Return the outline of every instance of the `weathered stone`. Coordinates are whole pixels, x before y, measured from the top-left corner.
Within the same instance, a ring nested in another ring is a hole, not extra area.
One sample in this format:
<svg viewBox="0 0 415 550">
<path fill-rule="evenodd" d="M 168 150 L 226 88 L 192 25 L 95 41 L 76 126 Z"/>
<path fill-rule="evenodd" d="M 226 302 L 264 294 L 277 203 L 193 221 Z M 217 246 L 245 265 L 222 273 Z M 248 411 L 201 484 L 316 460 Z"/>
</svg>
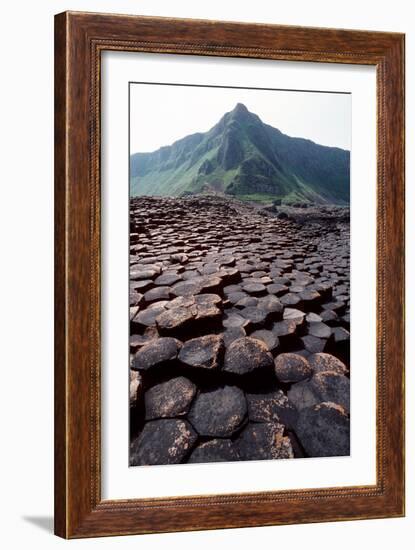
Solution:
<svg viewBox="0 0 415 550">
<path fill-rule="evenodd" d="M 283 316 L 283 320 L 291 320 L 295 322 L 297 326 L 301 326 L 304 323 L 305 313 L 297 309 L 287 307 L 284 310 Z"/>
<path fill-rule="evenodd" d="M 179 307 L 164 310 L 161 314 L 157 316 L 156 321 L 157 326 L 161 334 L 175 334 L 179 333 L 185 329 L 195 317 L 194 312 L 191 308 Z"/>
<path fill-rule="evenodd" d="M 176 296 L 192 296 L 199 293 L 202 289 L 202 284 L 198 281 L 186 280 L 188 281 L 182 281 L 176 284 L 171 287 L 171 292 Z"/>
<path fill-rule="evenodd" d="M 182 279 L 182 277 L 176 273 L 163 273 L 163 274 L 156 278 L 154 282 L 155 285 L 170 286 L 178 282 Z"/>
<path fill-rule="evenodd" d="M 266 311 L 255 306 L 250 306 L 244 308 L 240 310 L 240 315 L 248 321 L 251 328 L 260 328 L 265 326 L 268 317 L 268 313 Z"/>
<path fill-rule="evenodd" d="M 159 287 L 154 288 L 144 293 L 144 301 L 148 303 L 163 300 L 168 300 L 170 296 L 170 291 L 171 291 L 170 287 L 163 286 L 159 286 Z"/>
<path fill-rule="evenodd" d="M 240 327 L 231 327 L 226 329 L 223 333 L 223 338 L 225 346 L 228 347 L 234 341 L 238 339 L 246 336 L 246 333 L 243 327 L 239 326 Z"/>
<path fill-rule="evenodd" d="M 130 461 L 130 466 L 173 464 L 181 463 L 190 453 L 197 440 L 197 435 L 192 427 L 186 420 L 170 419 L 163 419 L 159 420 L 154 420 L 146 423 L 140 435 L 133 442 L 131 446 Z"/>
<path fill-rule="evenodd" d="M 297 418 L 297 411 L 295 407 L 281 390 L 277 390 L 267 393 L 247 393 L 246 396 L 248 407 L 248 414 L 250 422 L 278 422 L 291 429 L 295 426 Z"/>
<path fill-rule="evenodd" d="M 322 352 L 324 351 L 327 344 L 327 340 L 312 335 L 308 335 L 300 338 L 303 343 L 304 348 L 312 354 Z"/>
<path fill-rule="evenodd" d="M 311 380 L 312 388 L 319 397 L 321 402 L 329 401 L 341 405 L 348 412 L 350 408 L 350 380 L 345 376 L 336 372 L 325 371 L 327 372 L 319 372 L 315 374 Z"/>
<path fill-rule="evenodd" d="M 257 307 L 267 312 L 269 318 L 276 320 L 281 319 L 282 314 L 283 310 L 283 305 L 277 297 L 272 295 L 267 296 L 260 299 Z"/>
<path fill-rule="evenodd" d="M 191 381 L 184 377 L 180 376 L 154 386 L 147 391 L 145 395 L 145 416 L 146 420 L 150 420 L 158 418 L 165 418 L 181 416 L 187 413 L 193 399 L 196 394 L 196 387 Z"/>
<path fill-rule="evenodd" d="M 295 383 L 311 377 L 313 373 L 313 371 L 307 359 L 295 353 L 282 353 L 277 356 L 275 360 L 275 370 L 278 380 L 283 383 Z"/>
<path fill-rule="evenodd" d="M 317 457 L 336 456 L 348 456 L 350 453 L 350 424 L 348 416 L 342 407 L 334 403 L 327 402 L 304 408 L 300 411 L 296 429 L 296 433 L 303 447 L 309 456 Z"/>
<path fill-rule="evenodd" d="M 239 455 L 235 446 L 231 440 L 227 439 L 212 439 L 212 440 L 199 444 L 193 451 L 188 460 L 188 463 L 202 463 L 223 462 L 227 462 L 239 460 Z"/>
<path fill-rule="evenodd" d="M 348 370 L 345 364 L 337 358 L 332 355 L 325 353 L 316 353 L 309 356 L 308 360 L 313 369 L 314 373 L 330 371 L 345 375 L 348 371 Z"/>
<path fill-rule="evenodd" d="M 147 327 L 156 327 L 156 319 L 159 315 L 165 311 L 165 306 L 160 306 L 156 308 L 147 309 L 138 313 L 132 320 L 132 328 L 136 327 L 144 329 Z"/>
<path fill-rule="evenodd" d="M 247 406 L 245 397 L 243 392 L 235 386 L 225 386 L 212 391 L 200 393 L 193 403 L 188 418 L 196 430 L 201 436 L 220 437 L 228 437 L 235 433 L 241 426 L 245 419 L 247 411 Z"/>
<path fill-rule="evenodd" d="M 237 449 L 242 460 L 265 460 L 287 458 L 294 458 L 294 454 L 292 448 L 289 438 L 283 435 L 284 428 L 281 424 L 275 423 L 250 423 L 242 432 L 236 442 Z"/>
<path fill-rule="evenodd" d="M 272 283 L 267 286 L 267 292 L 270 294 L 277 296 L 281 296 L 288 292 L 288 287 L 284 285 L 276 283 Z"/>
<path fill-rule="evenodd" d="M 243 290 L 249 294 L 253 296 L 260 296 L 266 293 L 266 288 L 264 284 L 260 283 L 247 283 L 243 285 Z"/>
<path fill-rule="evenodd" d="M 257 330 L 250 334 L 250 337 L 257 339 L 265 343 L 267 348 L 271 353 L 276 351 L 279 346 L 279 340 L 277 336 L 271 330 L 267 330 L 263 329 L 264 330 Z"/>
<path fill-rule="evenodd" d="M 131 409 L 137 406 L 140 397 L 142 393 L 142 379 L 141 374 L 137 371 L 130 369 L 130 373 L 129 396 L 129 404 Z"/>
<path fill-rule="evenodd" d="M 166 337 L 153 340 L 144 346 L 135 354 L 132 366 L 133 370 L 147 370 L 162 366 L 176 359 L 182 343 L 173 338 Z"/>
<path fill-rule="evenodd" d="M 331 333 L 331 328 L 323 323 L 311 323 L 309 326 L 308 330 L 309 334 L 315 337 L 320 338 L 324 338 L 326 339 L 330 337 Z"/>
<path fill-rule="evenodd" d="M 292 306 L 300 304 L 301 300 L 301 299 L 296 293 L 292 293 L 290 292 L 281 297 L 280 302 L 285 306 Z"/>
<path fill-rule="evenodd" d="M 219 368 L 224 348 L 223 339 L 221 335 L 216 335 L 212 334 L 192 339 L 185 342 L 179 354 L 179 360 L 188 367 L 207 369 L 217 369 Z"/>
<path fill-rule="evenodd" d="M 268 351 L 267 346 L 262 342 L 254 338 L 246 337 L 234 341 L 227 349 L 225 355 L 225 359 L 223 369 L 226 372 L 243 375 L 252 373 L 257 370 L 273 368 L 273 360 L 272 356 Z"/>
<path fill-rule="evenodd" d="M 305 380 L 298 383 L 293 384 L 287 393 L 288 398 L 290 402 L 295 406 L 298 411 L 304 409 L 302 408 L 310 407 L 321 402 L 321 401 L 310 381 L 311 380 Z"/>
</svg>

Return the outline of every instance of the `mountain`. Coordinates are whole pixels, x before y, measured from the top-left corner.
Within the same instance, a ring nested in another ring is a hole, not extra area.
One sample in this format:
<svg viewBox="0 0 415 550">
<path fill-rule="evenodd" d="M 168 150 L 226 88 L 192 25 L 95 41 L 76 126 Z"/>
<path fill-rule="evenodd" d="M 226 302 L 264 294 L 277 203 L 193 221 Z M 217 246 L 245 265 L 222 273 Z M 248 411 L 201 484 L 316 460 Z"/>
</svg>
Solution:
<svg viewBox="0 0 415 550">
<path fill-rule="evenodd" d="M 305 201 L 320 203 L 349 204 L 350 196 L 350 152 L 338 148 L 323 146 L 306 139 L 290 137 L 273 127 L 262 122 L 256 114 L 252 113 L 242 104 L 238 103 L 232 111 L 225 114 L 215 126 L 205 133 L 195 133 L 150 153 L 137 153 L 130 156 L 130 191 L 132 196 L 145 195 L 165 195 L 178 196 L 191 193 L 212 192 L 222 192 L 244 199 L 261 200 L 282 199 L 286 202 Z"/>
</svg>

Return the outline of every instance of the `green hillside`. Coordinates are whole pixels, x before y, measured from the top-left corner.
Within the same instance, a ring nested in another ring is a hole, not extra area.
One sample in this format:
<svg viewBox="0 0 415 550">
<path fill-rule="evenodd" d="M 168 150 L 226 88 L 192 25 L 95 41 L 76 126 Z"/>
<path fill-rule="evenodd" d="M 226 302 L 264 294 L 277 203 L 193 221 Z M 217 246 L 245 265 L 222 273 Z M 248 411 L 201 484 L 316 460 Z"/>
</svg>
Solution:
<svg viewBox="0 0 415 550">
<path fill-rule="evenodd" d="M 277 129 L 263 123 L 258 116 L 248 111 L 244 105 L 238 103 L 232 112 L 226 113 L 209 132 L 190 135 L 154 152 L 133 154 L 130 159 L 130 171 L 131 175 L 130 190 L 132 196 L 147 195 L 164 195 L 179 196 L 183 194 L 214 191 L 227 193 L 242 199 L 256 198 L 253 200 L 280 198 L 287 202 L 300 200 L 321 203 L 348 204 L 350 197 L 350 152 L 342 149 L 322 146 L 308 140 L 286 136 Z"/>
</svg>

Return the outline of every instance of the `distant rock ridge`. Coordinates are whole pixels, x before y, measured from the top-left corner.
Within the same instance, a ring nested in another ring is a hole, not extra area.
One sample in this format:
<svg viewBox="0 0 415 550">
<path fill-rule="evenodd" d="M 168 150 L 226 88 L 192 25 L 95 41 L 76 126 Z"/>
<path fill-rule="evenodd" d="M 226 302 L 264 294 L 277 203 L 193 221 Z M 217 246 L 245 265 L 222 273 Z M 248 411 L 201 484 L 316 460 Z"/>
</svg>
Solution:
<svg viewBox="0 0 415 550">
<path fill-rule="evenodd" d="M 269 199 L 281 199 L 286 202 L 303 201 L 324 204 L 348 205 L 350 198 L 350 152 L 339 148 L 323 146 L 306 139 L 290 137 L 271 126 L 264 123 L 242 103 L 237 103 L 234 109 L 226 114 L 208 132 L 192 134 L 150 153 L 136 153 L 130 156 L 131 196 L 177 196 L 210 192 L 230 194 L 240 198 Z"/>
</svg>

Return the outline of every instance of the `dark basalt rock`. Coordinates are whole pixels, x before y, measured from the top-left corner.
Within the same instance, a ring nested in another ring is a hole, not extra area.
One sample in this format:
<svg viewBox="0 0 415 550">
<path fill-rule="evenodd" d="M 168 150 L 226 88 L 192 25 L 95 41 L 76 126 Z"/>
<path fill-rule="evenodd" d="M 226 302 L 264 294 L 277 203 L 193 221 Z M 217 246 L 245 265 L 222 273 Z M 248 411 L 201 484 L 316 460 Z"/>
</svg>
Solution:
<svg viewBox="0 0 415 550">
<path fill-rule="evenodd" d="M 298 383 L 293 384 L 287 393 L 288 399 L 296 408 L 299 411 L 305 408 L 318 404 L 321 400 L 317 394 L 314 387 L 309 380 L 305 380 Z"/>
<path fill-rule="evenodd" d="M 197 440 L 197 435 L 192 427 L 186 420 L 170 419 L 164 419 L 160 420 L 154 420 L 146 423 L 141 433 L 133 442 L 131 446 L 130 457 L 130 466 L 148 465 L 177 464 L 183 462 L 192 449 Z"/>
<path fill-rule="evenodd" d="M 242 375 L 249 374 L 257 370 L 273 368 L 273 360 L 272 356 L 268 351 L 267 346 L 262 342 L 254 338 L 246 337 L 234 341 L 226 350 L 223 370 L 230 373 Z"/>
<path fill-rule="evenodd" d="M 309 356 L 308 360 L 313 369 L 314 373 L 324 372 L 329 371 L 344 375 L 348 374 L 348 370 L 345 364 L 337 358 L 332 355 L 325 353 L 317 353 Z"/>
<path fill-rule="evenodd" d="M 300 338 L 303 343 L 304 347 L 310 354 L 322 352 L 325 350 L 327 344 L 327 340 L 322 338 L 317 337 L 312 335 L 307 335 Z"/>
<path fill-rule="evenodd" d="M 163 335 L 173 334 L 172 335 L 180 334 L 189 326 L 191 321 L 195 318 L 195 313 L 192 308 L 180 307 L 176 307 L 164 311 L 156 317 L 156 321 L 159 332 Z"/>
<path fill-rule="evenodd" d="M 312 368 L 307 359 L 295 353 L 284 353 L 278 355 L 275 360 L 275 372 L 279 381 L 286 384 L 299 382 L 312 376 L 313 372 Z"/>
<path fill-rule="evenodd" d="M 205 183 L 201 193 L 182 197 L 132 197 L 130 203 L 130 417 L 130 433 L 136 449 L 140 437 L 147 440 L 154 436 L 156 458 L 136 458 L 136 463 L 169 463 L 165 457 L 174 426 L 190 427 L 193 434 L 186 449 L 169 451 L 177 462 L 200 462 L 292 456 L 301 457 L 312 455 L 297 433 L 298 414 L 327 402 L 348 406 L 350 346 L 349 209 L 326 205 L 281 205 L 277 208 L 288 213 L 290 219 L 278 220 L 275 211 L 241 201 L 224 194 L 219 181 Z M 265 185 L 245 174 L 233 187 Z M 170 339 L 177 343 L 167 350 L 165 344 Z M 245 444 L 244 457 L 238 452 L 243 440 Z M 260 450 L 251 452 L 254 445 Z"/>
<path fill-rule="evenodd" d="M 171 290 L 171 288 L 166 286 L 160 286 L 152 289 L 144 293 L 144 301 L 148 303 L 158 301 L 164 300 L 168 300 L 170 296 Z"/>
<path fill-rule="evenodd" d="M 321 402 L 328 401 L 341 405 L 348 412 L 350 408 L 350 381 L 346 376 L 333 372 L 327 371 L 325 372 L 319 372 L 315 374 L 311 380 L 312 387 L 316 394 L 320 399 Z"/>
<path fill-rule="evenodd" d="M 179 354 L 179 359 L 185 366 L 189 367 L 205 369 L 217 369 L 219 368 L 224 348 L 223 339 L 221 335 L 212 335 L 214 334 L 192 339 L 185 342 Z"/>
<path fill-rule="evenodd" d="M 279 346 L 279 340 L 277 336 L 270 330 L 266 330 L 257 330 L 250 334 L 250 337 L 257 339 L 263 342 L 271 353 L 275 353 Z"/>
<path fill-rule="evenodd" d="M 267 393 L 247 393 L 246 396 L 248 407 L 248 417 L 251 422 L 277 422 L 285 426 L 290 429 L 295 426 L 297 418 L 297 411 L 295 407 L 281 390 L 278 390 Z"/>
<path fill-rule="evenodd" d="M 330 402 L 325 402 L 301 410 L 299 416 L 296 427 L 296 433 L 303 447 L 309 456 L 315 457 L 336 456 L 348 456 L 350 453 L 350 425 L 348 416 L 341 406 Z"/>
<path fill-rule="evenodd" d="M 140 373 L 136 371 L 130 369 L 130 373 L 129 396 L 129 400 L 130 408 L 134 408 L 137 406 L 143 390 L 142 385 L 142 377 Z"/>
<path fill-rule="evenodd" d="M 293 458 L 294 454 L 289 438 L 283 435 L 285 427 L 277 423 L 249 423 L 236 441 L 236 446 L 242 460 L 265 460 L 287 458 Z"/>
<path fill-rule="evenodd" d="M 166 337 L 153 340 L 144 346 L 135 354 L 132 366 L 132 370 L 147 370 L 163 366 L 168 363 L 176 359 L 181 346 L 181 342 L 173 338 Z"/>
<path fill-rule="evenodd" d="M 187 413 L 190 407 L 192 401 L 196 394 L 197 388 L 191 381 L 184 377 L 180 376 L 154 386 L 147 391 L 145 395 L 145 419 L 150 420 L 158 418 L 169 418 L 183 415 Z"/>
<path fill-rule="evenodd" d="M 241 426 L 245 419 L 247 411 L 247 406 L 245 397 L 243 391 L 234 386 L 225 386 L 212 391 L 200 393 L 194 402 L 188 415 L 189 420 L 196 430 L 201 436 L 217 437 L 228 437 L 235 433 Z"/>
<path fill-rule="evenodd" d="M 131 321 L 133 331 L 136 327 L 139 329 L 144 329 L 148 327 L 156 327 L 156 318 L 160 315 L 165 311 L 165 306 L 157 306 L 159 307 L 149 308 L 143 311 L 140 311 Z"/>
<path fill-rule="evenodd" d="M 323 338 L 328 339 L 331 335 L 331 328 L 323 323 L 311 323 L 309 326 L 308 331 L 310 335 L 319 338 Z"/>
<path fill-rule="evenodd" d="M 189 463 L 201 463 L 224 462 L 235 461 L 240 460 L 240 458 L 236 448 L 232 441 L 228 439 L 212 439 L 212 440 L 199 444 L 193 451 L 188 460 Z"/>
</svg>

